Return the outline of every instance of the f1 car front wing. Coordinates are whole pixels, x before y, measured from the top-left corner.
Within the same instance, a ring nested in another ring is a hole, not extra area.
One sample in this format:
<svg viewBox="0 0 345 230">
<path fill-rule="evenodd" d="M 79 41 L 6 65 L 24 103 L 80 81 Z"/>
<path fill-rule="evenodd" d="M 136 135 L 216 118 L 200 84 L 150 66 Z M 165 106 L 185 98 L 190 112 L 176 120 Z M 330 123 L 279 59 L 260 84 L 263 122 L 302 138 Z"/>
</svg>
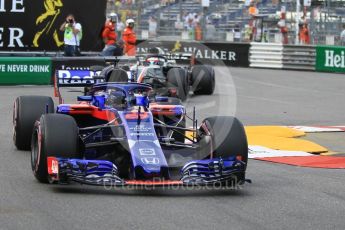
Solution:
<svg viewBox="0 0 345 230">
<path fill-rule="evenodd" d="M 120 178 L 116 165 L 109 161 L 103 160 L 93 160 L 71 159 L 48 157 L 47 159 L 48 173 L 51 182 L 66 183 L 73 181 L 83 184 L 106 186 L 125 186 L 134 185 L 157 186 L 177 185 L 181 186 L 196 185 L 208 185 L 217 183 L 221 183 L 234 180 L 241 184 L 248 180 L 241 179 L 237 178 L 238 175 L 245 172 L 245 163 L 233 157 L 225 159 L 219 158 L 189 161 L 180 171 L 181 175 L 181 180 L 168 180 L 161 178 L 154 178 L 151 180 L 140 181 L 136 180 L 127 180 Z"/>
</svg>

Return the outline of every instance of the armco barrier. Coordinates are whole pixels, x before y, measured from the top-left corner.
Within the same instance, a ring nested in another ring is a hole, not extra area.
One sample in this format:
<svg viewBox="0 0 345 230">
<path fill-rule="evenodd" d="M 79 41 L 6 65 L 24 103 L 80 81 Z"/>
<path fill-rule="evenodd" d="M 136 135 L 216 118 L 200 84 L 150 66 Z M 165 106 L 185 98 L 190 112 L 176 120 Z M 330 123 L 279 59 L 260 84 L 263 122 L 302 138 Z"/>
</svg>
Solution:
<svg viewBox="0 0 345 230">
<path fill-rule="evenodd" d="M 39 85 L 50 84 L 51 70 L 51 59 L 44 57 L 0 57 L 0 85 L 23 84 L 34 84 Z"/>
<path fill-rule="evenodd" d="M 283 69 L 305 70 L 315 70 L 315 65 L 316 53 L 315 48 L 314 46 L 296 45 L 284 45 L 283 50 Z"/>
<path fill-rule="evenodd" d="M 252 67 L 273 68 L 282 69 L 283 67 L 283 46 L 282 44 L 272 43 L 257 43 L 256 42 L 249 44 L 251 45 L 249 51 L 249 66 Z"/>
</svg>

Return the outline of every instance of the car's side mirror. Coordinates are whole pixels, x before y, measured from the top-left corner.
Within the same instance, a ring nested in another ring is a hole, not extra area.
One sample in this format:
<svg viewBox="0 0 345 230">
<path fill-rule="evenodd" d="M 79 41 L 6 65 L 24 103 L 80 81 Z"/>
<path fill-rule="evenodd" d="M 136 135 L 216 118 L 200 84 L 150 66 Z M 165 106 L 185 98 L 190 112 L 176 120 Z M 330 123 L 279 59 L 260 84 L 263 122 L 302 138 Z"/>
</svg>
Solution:
<svg viewBox="0 0 345 230">
<path fill-rule="evenodd" d="M 94 96 L 94 100 L 95 99 L 93 103 L 93 105 L 97 107 L 101 110 L 104 109 L 105 105 L 105 97 L 104 95 L 100 95 L 98 96 Z"/>
<path fill-rule="evenodd" d="M 147 96 L 138 95 L 137 97 L 136 95 L 136 105 L 139 106 L 143 106 L 147 107 L 149 103 Z"/>
</svg>

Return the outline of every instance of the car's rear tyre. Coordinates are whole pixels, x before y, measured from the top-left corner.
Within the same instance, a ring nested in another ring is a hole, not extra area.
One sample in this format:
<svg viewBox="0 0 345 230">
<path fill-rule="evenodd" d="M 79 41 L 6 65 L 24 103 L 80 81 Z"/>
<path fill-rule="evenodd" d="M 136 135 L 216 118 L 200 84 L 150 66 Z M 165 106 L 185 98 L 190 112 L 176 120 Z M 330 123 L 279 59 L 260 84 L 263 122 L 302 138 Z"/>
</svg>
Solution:
<svg viewBox="0 0 345 230">
<path fill-rule="evenodd" d="M 214 69 L 210 66 L 206 66 L 198 65 L 193 67 L 192 72 L 192 85 L 193 93 L 196 95 L 209 95 L 213 94 L 215 87 L 215 74 Z"/>
<path fill-rule="evenodd" d="M 31 142 L 31 164 L 33 172 L 36 178 L 39 182 L 46 183 L 48 182 L 47 157 L 52 156 L 66 158 L 80 158 L 79 147 L 79 143 L 78 128 L 74 118 L 68 115 L 56 114 L 43 114 L 38 122 L 36 122 Z"/>
<path fill-rule="evenodd" d="M 21 96 L 16 98 L 14 105 L 13 112 L 13 140 L 16 147 L 20 150 L 30 150 L 31 136 L 35 121 L 39 119 L 41 115 L 47 112 L 52 114 L 54 111 L 54 103 L 51 97 L 41 96 Z"/>
<path fill-rule="evenodd" d="M 114 68 L 114 66 L 107 66 L 101 71 L 99 75 L 103 77 L 104 77 L 105 82 L 128 82 L 128 75 L 126 71 L 126 70 L 118 68 Z"/>
<path fill-rule="evenodd" d="M 126 71 L 122 69 L 114 68 L 109 76 L 109 78 L 106 78 L 106 81 L 109 82 L 118 82 L 116 83 L 123 82 L 128 82 L 128 75 Z"/>
<path fill-rule="evenodd" d="M 211 138 L 213 153 L 213 157 L 220 157 L 224 158 L 233 156 L 240 157 L 243 162 L 247 163 L 248 159 L 248 146 L 247 139 L 244 127 L 242 123 L 236 118 L 231 116 L 216 116 L 207 118 L 203 121 L 201 126 L 202 132 L 206 132 L 205 127 L 210 134 L 212 139 Z"/>
<path fill-rule="evenodd" d="M 107 81 L 105 80 L 109 79 L 110 76 L 114 68 L 114 66 L 110 65 L 111 66 L 104 67 L 100 73 L 99 75 L 103 77 L 104 77 L 104 81 Z"/>
<path fill-rule="evenodd" d="M 187 77 L 185 70 L 181 68 L 172 68 L 168 71 L 167 75 L 168 87 L 175 87 L 177 91 L 177 97 L 184 101 L 186 100 L 189 92 L 188 78 Z"/>
</svg>

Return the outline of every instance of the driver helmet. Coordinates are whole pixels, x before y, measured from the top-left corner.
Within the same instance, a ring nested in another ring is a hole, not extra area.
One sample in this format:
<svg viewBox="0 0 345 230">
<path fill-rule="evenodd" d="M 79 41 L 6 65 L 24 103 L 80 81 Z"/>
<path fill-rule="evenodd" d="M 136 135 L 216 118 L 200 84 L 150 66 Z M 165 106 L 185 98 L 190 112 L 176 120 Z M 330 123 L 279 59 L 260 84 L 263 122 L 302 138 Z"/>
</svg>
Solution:
<svg viewBox="0 0 345 230">
<path fill-rule="evenodd" d="M 124 92 L 117 90 L 109 90 L 108 93 L 108 98 L 107 96 L 105 105 L 112 107 L 125 107 L 126 103 L 126 96 Z"/>
<path fill-rule="evenodd" d="M 150 57 L 146 59 L 144 65 L 147 66 L 158 65 L 160 66 L 164 64 L 160 59 L 161 58 L 155 57 Z"/>
</svg>

